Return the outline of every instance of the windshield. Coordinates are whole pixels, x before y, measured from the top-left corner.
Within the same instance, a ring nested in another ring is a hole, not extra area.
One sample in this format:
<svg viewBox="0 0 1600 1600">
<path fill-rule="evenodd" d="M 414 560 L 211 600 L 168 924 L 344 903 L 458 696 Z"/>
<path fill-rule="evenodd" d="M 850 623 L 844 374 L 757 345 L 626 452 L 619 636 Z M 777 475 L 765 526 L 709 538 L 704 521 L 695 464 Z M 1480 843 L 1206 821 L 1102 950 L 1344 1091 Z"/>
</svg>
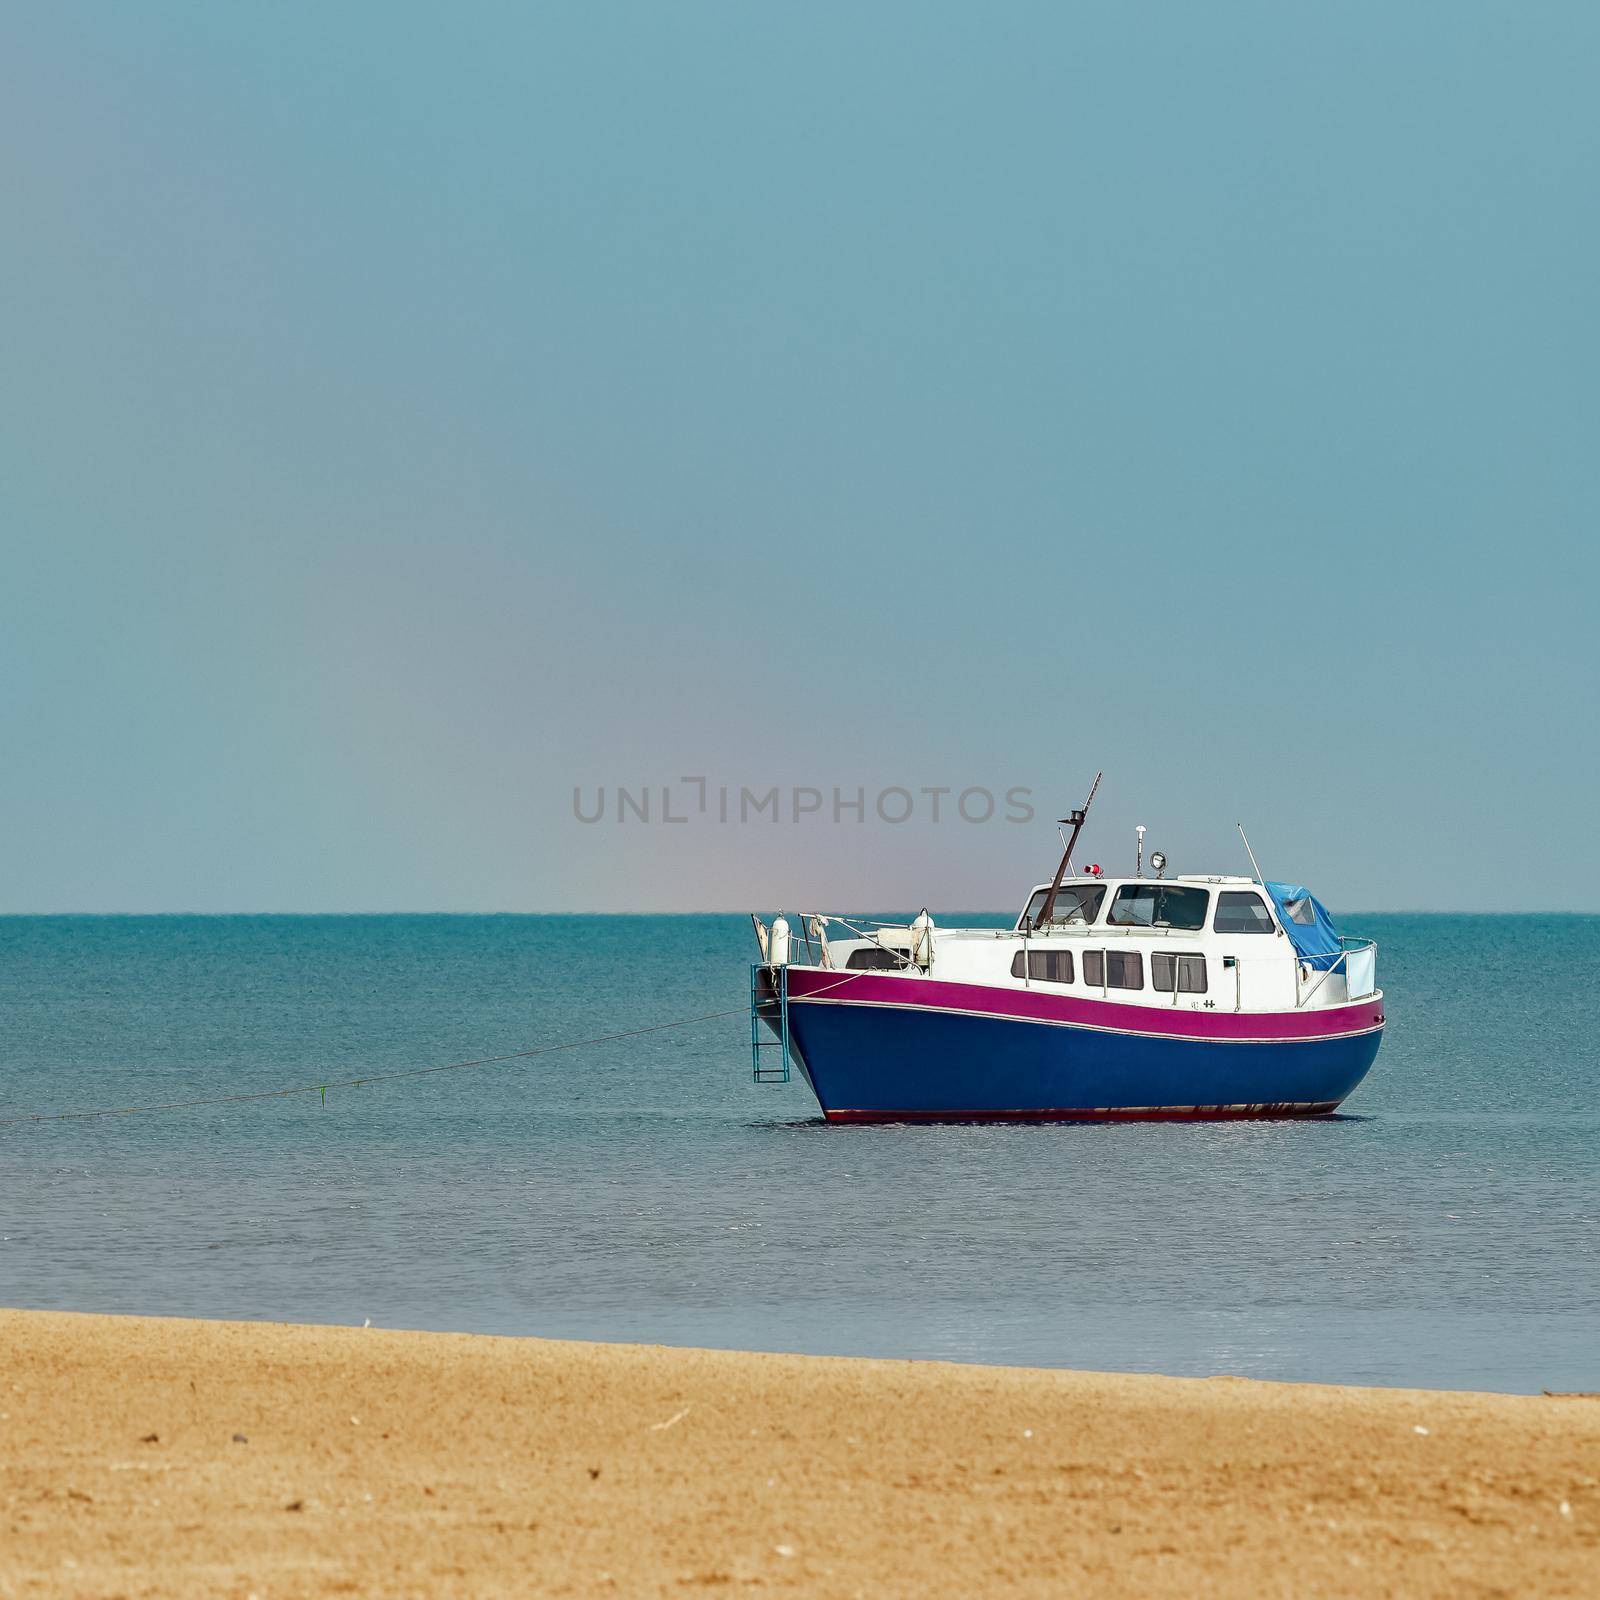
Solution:
<svg viewBox="0 0 1600 1600">
<path fill-rule="evenodd" d="M 1106 890 L 1101 884 L 1075 884 L 1065 883 L 1058 890 L 1050 922 L 1084 925 L 1094 923 Z M 1038 920 L 1050 891 L 1046 889 L 1033 894 L 1021 921 L 1030 925 Z"/>
<path fill-rule="evenodd" d="M 1210 891 L 1200 888 L 1153 882 L 1123 885 L 1118 891 L 1107 920 L 1111 925 L 1196 930 L 1204 927 Z"/>
<path fill-rule="evenodd" d="M 1276 931 L 1272 918 L 1260 896 L 1252 891 L 1224 891 L 1219 894 L 1214 930 L 1219 933 L 1271 934 Z"/>
</svg>

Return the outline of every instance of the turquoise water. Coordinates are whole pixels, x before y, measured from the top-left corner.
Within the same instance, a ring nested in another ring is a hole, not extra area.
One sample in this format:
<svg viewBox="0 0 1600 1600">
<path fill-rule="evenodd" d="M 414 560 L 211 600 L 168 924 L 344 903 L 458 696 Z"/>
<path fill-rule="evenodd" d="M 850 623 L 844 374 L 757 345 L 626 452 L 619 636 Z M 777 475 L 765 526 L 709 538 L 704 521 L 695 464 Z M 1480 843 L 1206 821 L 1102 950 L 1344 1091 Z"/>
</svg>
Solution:
<svg viewBox="0 0 1600 1600">
<path fill-rule="evenodd" d="M 1343 920 L 1377 940 L 1391 1026 L 1373 1074 L 1336 1121 L 1249 1125 L 825 1127 L 802 1085 L 752 1086 L 745 1016 L 524 1062 L 300 1099 L 95 1121 L 0 1126 L 0 1305 L 315 1321 L 1202 1374 L 1515 1390 L 1600 1389 L 1600 1063 L 1591 1022 L 1600 958 L 1600 917 L 1368 916 Z M 548 1044 L 746 1004 L 752 938 L 745 917 L 0 918 L 0 1116 L 268 1089 Z"/>
</svg>

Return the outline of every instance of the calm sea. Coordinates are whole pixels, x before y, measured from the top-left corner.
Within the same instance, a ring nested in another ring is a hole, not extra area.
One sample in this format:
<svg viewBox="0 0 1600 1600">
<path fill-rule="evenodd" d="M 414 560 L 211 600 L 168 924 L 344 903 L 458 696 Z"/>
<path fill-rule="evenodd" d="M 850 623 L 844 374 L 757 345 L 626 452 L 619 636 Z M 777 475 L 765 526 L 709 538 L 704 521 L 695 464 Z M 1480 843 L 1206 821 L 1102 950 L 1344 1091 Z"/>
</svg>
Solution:
<svg viewBox="0 0 1600 1600">
<path fill-rule="evenodd" d="M 752 1086 L 745 1016 L 517 1063 L 299 1099 L 96 1121 L 0 1126 L 0 1305 L 309 1321 L 1111 1369 L 1505 1390 L 1600 1389 L 1600 1068 L 1594 1024 L 1600 917 L 1371 916 L 1342 918 L 1347 930 L 1377 937 L 1390 1026 L 1374 1072 L 1336 1121 L 1253 1125 L 826 1127 L 802 1085 Z M 276 1088 L 572 1040 L 746 1004 L 752 937 L 744 917 L 388 917 L 0 918 L 0 1116 Z"/>
</svg>

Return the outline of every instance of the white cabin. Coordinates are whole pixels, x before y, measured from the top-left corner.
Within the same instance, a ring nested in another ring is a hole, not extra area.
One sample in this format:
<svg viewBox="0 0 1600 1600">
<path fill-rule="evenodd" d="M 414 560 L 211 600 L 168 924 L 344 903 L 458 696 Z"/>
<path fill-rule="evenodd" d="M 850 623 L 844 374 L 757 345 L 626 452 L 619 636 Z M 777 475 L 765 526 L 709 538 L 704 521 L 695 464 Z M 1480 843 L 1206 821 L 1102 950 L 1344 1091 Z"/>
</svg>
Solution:
<svg viewBox="0 0 1600 1600">
<path fill-rule="evenodd" d="M 857 920 L 814 914 L 799 919 L 788 957 L 794 963 L 840 970 L 878 970 L 907 977 L 1011 988 L 1035 988 L 1104 1001 L 1216 1011 L 1277 1012 L 1334 1007 L 1376 995 L 1375 947 L 1368 941 L 1344 939 L 1332 967 L 1300 957 L 1282 922 L 1279 908 L 1262 884 L 1249 877 L 1185 875 L 1170 878 L 1077 876 L 1061 882 L 1049 922 L 1036 928 L 1051 885 L 1036 885 L 1011 928 L 982 929 L 887 925 L 869 929 Z"/>
</svg>

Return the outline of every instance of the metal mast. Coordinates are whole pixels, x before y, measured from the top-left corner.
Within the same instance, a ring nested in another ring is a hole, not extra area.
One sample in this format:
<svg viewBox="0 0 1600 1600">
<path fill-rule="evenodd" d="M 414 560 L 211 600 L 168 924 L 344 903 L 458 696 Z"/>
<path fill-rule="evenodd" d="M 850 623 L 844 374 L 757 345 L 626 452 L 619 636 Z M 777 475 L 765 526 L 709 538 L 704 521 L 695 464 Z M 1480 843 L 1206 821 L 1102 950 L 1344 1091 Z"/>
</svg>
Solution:
<svg viewBox="0 0 1600 1600">
<path fill-rule="evenodd" d="M 1044 926 L 1052 916 L 1058 893 L 1069 866 L 1071 856 L 1104 772 L 1098 773 L 1084 806 L 1071 812 L 1067 818 L 1059 819 L 1062 824 L 1070 823 L 1072 830 L 1067 842 L 1053 881 L 1040 912 L 1033 924 L 1034 929 Z"/>
</svg>

